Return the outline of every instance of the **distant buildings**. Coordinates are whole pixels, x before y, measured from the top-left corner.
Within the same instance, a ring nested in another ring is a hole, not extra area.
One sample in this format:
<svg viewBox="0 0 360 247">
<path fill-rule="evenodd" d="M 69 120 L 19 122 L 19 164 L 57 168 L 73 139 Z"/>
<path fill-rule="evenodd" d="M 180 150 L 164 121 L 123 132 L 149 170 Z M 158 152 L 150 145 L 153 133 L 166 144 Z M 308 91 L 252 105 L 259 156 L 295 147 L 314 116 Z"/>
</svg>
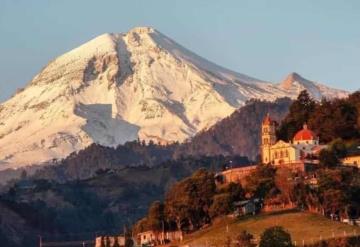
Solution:
<svg viewBox="0 0 360 247">
<path fill-rule="evenodd" d="M 263 205 L 262 206 L 262 201 L 258 198 L 253 198 L 255 199 L 246 200 L 235 202 L 234 203 L 235 210 L 234 215 L 238 217 L 238 216 L 247 215 L 254 215 L 260 211 Z"/>
<path fill-rule="evenodd" d="M 182 231 L 156 231 L 150 230 L 148 231 L 142 232 L 138 234 L 137 235 L 137 241 L 141 246 L 144 245 L 154 246 L 169 243 L 173 241 L 182 241 L 183 237 L 183 235 Z"/>
<path fill-rule="evenodd" d="M 98 236 L 100 237 L 96 237 L 95 243 L 95 247 L 124 247 L 125 245 L 125 240 L 126 240 L 124 236 Z"/>
</svg>

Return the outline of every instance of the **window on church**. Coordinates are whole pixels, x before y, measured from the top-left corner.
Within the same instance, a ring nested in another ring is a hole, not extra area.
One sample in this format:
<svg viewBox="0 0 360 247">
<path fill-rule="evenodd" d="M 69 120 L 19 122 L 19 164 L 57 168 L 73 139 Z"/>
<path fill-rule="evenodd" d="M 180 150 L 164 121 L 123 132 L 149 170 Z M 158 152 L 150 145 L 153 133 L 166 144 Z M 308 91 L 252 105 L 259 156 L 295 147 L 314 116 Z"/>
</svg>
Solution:
<svg viewBox="0 0 360 247">
<path fill-rule="evenodd" d="M 280 158 L 283 158 L 283 151 L 281 149 L 280 154 Z"/>
<path fill-rule="evenodd" d="M 279 152 L 275 151 L 275 159 L 279 158 L 278 157 L 278 153 Z"/>
<path fill-rule="evenodd" d="M 268 139 L 266 138 L 264 138 L 264 144 L 268 144 Z"/>
<path fill-rule="evenodd" d="M 289 154 L 287 149 L 285 152 L 285 157 L 289 157 Z"/>
</svg>

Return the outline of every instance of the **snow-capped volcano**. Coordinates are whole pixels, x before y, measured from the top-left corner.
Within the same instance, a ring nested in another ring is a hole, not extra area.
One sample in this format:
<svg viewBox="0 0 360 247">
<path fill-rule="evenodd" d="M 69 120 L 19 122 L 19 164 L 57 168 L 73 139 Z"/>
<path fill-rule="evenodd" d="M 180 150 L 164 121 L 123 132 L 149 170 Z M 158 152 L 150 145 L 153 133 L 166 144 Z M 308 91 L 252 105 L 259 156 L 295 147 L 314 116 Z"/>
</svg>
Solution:
<svg viewBox="0 0 360 247">
<path fill-rule="evenodd" d="M 271 100 L 286 96 L 296 97 L 300 88 L 306 88 L 317 98 L 323 96 L 340 97 L 346 95 L 344 91 L 334 90 L 306 80 L 294 79 L 278 84 L 266 82 L 225 69 L 198 56 L 152 28 L 140 27 L 123 34 L 104 34 L 61 56 L 52 61 L 36 76 L 26 88 L 14 95 L 11 99 L 0 105 L 0 169 L 26 165 L 64 157 L 95 142 L 108 146 L 114 146 L 137 138 L 159 142 L 182 141 L 230 114 L 247 100 L 251 98 Z"/>
</svg>

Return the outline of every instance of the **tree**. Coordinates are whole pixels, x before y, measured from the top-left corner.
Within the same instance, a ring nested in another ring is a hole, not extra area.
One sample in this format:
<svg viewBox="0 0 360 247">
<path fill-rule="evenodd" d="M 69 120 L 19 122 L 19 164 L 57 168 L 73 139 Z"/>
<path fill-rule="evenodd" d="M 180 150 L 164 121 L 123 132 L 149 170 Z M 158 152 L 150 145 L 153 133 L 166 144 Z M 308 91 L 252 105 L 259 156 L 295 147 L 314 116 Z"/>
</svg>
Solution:
<svg viewBox="0 0 360 247">
<path fill-rule="evenodd" d="M 320 165 L 323 167 L 334 167 L 338 165 L 339 163 L 339 161 L 335 154 L 331 150 L 327 149 L 324 149 L 320 151 L 319 158 Z"/>
<path fill-rule="evenodd" d="M 272 227 L 268 228 L 262 233 L 259 246 L 262 247 L 291 247 L 293 246 L 290 234 L 286 231 L 280 226 L 274 226 L 276 227 Z"/>
<path fill-rule="evenodd" d="M 190 230 L 198 229 L 203 224 L 209 223 L 210 221 L 209 209 L 212 203 L 216 187 L 213 173 L 209 172 L 204 169 L 199 169 L 190 177 L 184 179 L 174 185 L 167 193 L 165 203 L 165 210 L 168 218 L 176 222 L 178 229 L 181 229 L 183 225 L 188 225 Z"/>
<path fill-rule="evenodd" d="M 254 239 L 253 235 L 244 230 L 240 234 L 236 236 L 236 242 L 235 246 L 238 247 L 254 247 L 257 245 L 252 242 L 253 238 Z"/>
<path fill-rule="evenodd" d="M 110 240 L 109 236 L 106 236 L 105 243 L 105 247 L 111 247 Z"/>
<path fill-rule="evenodd" d="M 113 247 L 120 247 L 120 245 L 118 241 L 118 239 L 119 238 L 115 237 L 115 241 Z"/>
<path fill-rule="evenodd" d="M 245 190 L 251 194 L 257 197 L 264 198 L 271 189 L 275 187 L 275 174 L 276 170 L 273 166 L 269 165 L 259 165 L 254 172 L 245 178 L 246 180 L 246 185 Z"/>
<path fill-rule="evenodd" d="M 223 193 L 221 194 L 215 195 L 214 198 L 213 202 L 209 210 L 209 211 L 211 218 L 213 218 L 217 216 L 225 215 L 229 214 L 232 210 L 232 202 L 231 197 L 229 193 Z"/>
<path fill-rule="evenodd" d="M 297 99 L 291 104 L 288 114 L 282 122 L 280 127 L 277 132 L 277 138 L 286 141 L 291 140 L 297 131 L 302 128 L 303 124 L 307 122 L 314 111 L 315 110 L 316 102 L 312 99 L 307 91 L 303 90 L 299 94 Z"/>
<path fill-rule="evenodd" d="M 102 235 L 101 237 L 101 240 L 100 247 L 105 247 L 105 239 Z"/>
<path fill-rule="evenodd" d="M 20 178 L 22 179 L 26 179 L 27 178 L 27 174 L 26 170 L 22 170 Z"/>
<path fill-rule="evenodd" d="M 132 239 L 130 238 L 126 238 L 125 241 L 125 247 L 133 247 L 134 245 L 134 243 Z"/>
<path fill-rule="evenodd" d="M 243 200 L 245 196 L 245 192 L 241 185 L 242 184 L 236 183 L 231 182 L 225 189 L 229 194 L 232 202 L 236 201 Z"/>
<path fill-rule="evenodd" d="M 287 204 L 288 203 L 293 203 L 295 200 L 295 194 L 294 187 L 295 189 L 294 175 L 290 169 L 286 167 L 281 167 L 277 169 L 275 179 L 275 184 L 281 193 L 283 199 L 283 203 Z"/>
<path fill-rule="evenodd" d="M 234 208 L 233 207 L 233 203 L 237 201 L 243 200 L 245 197 L 244 195 L 245 193 L 241 185 L 242 184 L 234 183 L 229 183 L 231 184 L 221 186 L 221 187 L 217 189 L 217 193 L 213 198 L 213 202 L 209 210 L 209 213 L 211 217 L 212 218 L 223 215 L 226 215 L 232 212 Z"/>
<path fill-rule="evenodd" d="M 156 201 L 152 203 L 148 211 L 147 222 L 148 227 L 152 230 L 154 230 L 161 231 L 164 226 L 165 221 L 164 212 L 164 204 L 159 201 Z"/>
</svg>

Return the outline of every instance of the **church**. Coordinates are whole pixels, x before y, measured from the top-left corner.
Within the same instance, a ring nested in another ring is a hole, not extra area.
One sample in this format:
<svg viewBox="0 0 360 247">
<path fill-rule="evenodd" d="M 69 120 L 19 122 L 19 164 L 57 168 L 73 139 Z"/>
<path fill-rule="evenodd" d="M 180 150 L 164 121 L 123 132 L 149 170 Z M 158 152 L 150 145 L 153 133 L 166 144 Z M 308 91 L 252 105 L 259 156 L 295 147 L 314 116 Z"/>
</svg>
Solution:
<svg viewBox="0 0 360 247">
<path fill-rule="evenodd" d="M 261 135 L 261 151 L 262 163 L 267 164 L 271 164 L 277 166 L 285 165 L 290 167 L 304 169 L 304 164 L 309 162 L 311 158 L 317 155 L 321 149 L 325 147 L 325 146 L 319 144 L 319 139 L 314 132 L 309 129 L 306 124 L 303 125 L 303 129 L 299 130 L 294 136 L 292 141 L 288 142 L 276 139 L 276 122 L 272 120 L 268 114 L 263 120 L 262 124 Z"/>
<path fill-rule="evenodd" d="M 277 123 L 270 118 L 269 114 L 262 120 L 261 135 L 261 144 L 260 151 L 263 164 L 270 164 L 276 166 L 288 167 L 289 168 L 296 171 L 308 171 L 312 169 L 314 165 L 318 164 L 318 158 L 319 153 L 326 145 L 319 145 L 319 139 L 314 132 L 309 129 L 305 123 L 302 129 L 295 134 L 292 141 L 288 142 L 276 139 L 276 129 Z M 217 184 L 232 183 L 242 183 L 244 186 L 244 178 L 253 172 L 257 167 L 257 165 L 250 165 L 244 167 L 244 166 L 232 168 L 219 172 L 215 176 Z"/>
</svg>

